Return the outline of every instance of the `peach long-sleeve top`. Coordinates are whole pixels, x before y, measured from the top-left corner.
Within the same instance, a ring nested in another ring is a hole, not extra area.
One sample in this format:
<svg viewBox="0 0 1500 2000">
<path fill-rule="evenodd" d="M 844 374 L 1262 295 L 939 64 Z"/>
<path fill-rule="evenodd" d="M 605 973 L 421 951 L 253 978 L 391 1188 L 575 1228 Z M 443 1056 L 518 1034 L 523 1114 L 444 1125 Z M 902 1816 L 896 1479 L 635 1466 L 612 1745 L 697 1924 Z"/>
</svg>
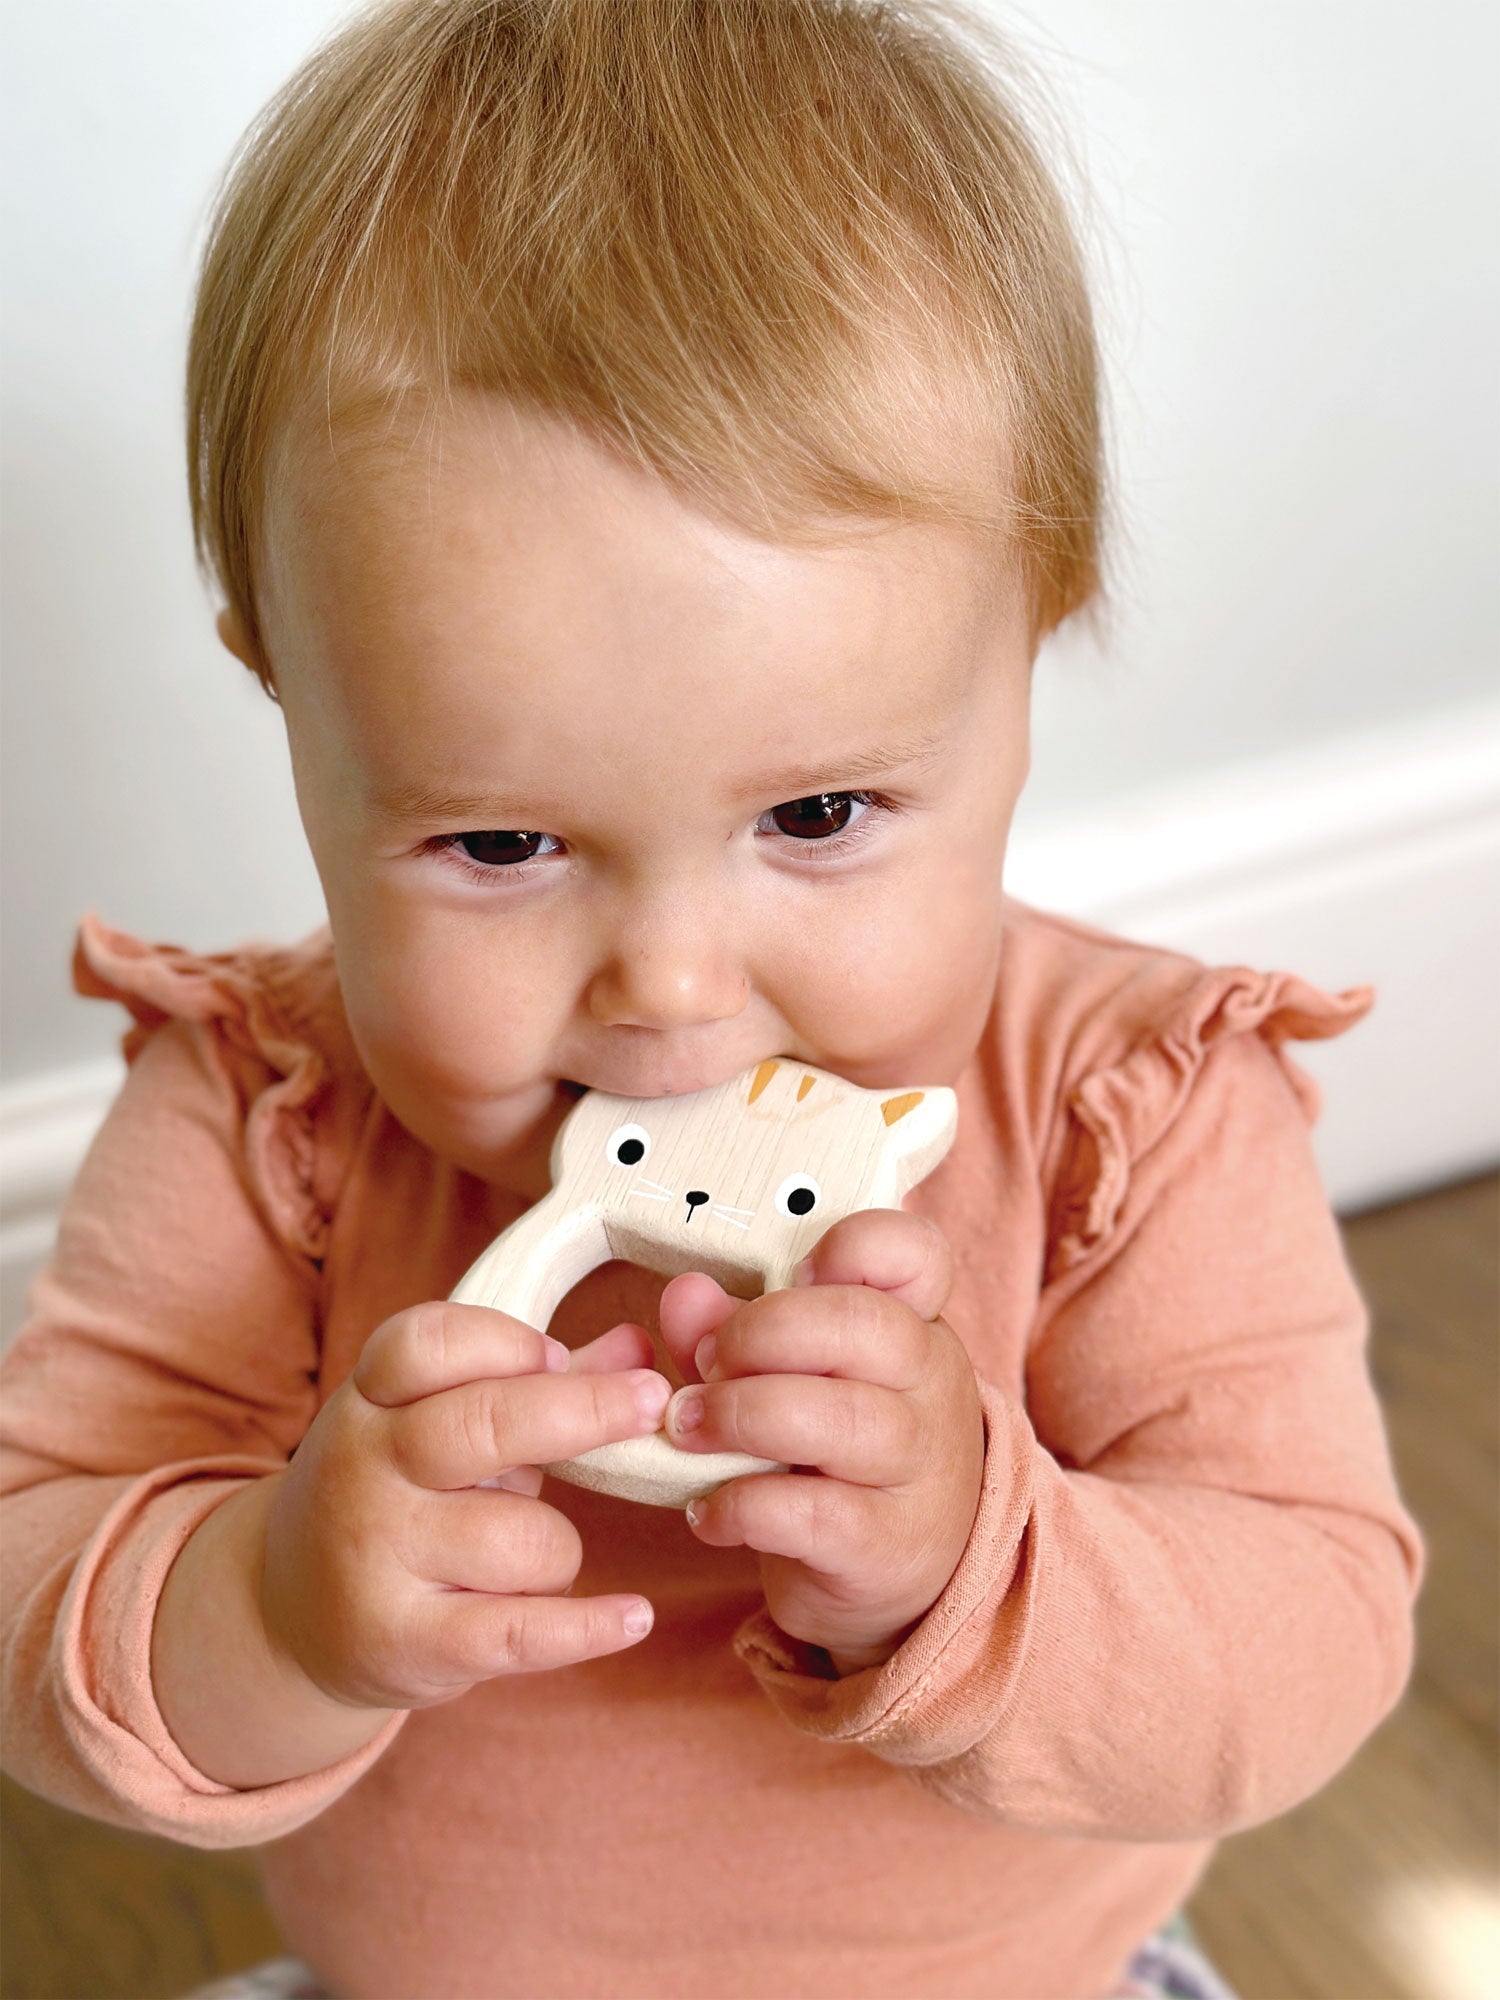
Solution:
<svg viewBox="0 0 1500 2000">
<path fill-rule="evenodd" d="M 168 1567 L 199 1521 L 239 1485 L 281 1468 L 376 1326 L 409 1303 L 443 1298 L 520 1205 L 426 1150 L 381 1102 L 352 1047 L 326 926 L 299 942 L 200 955 L 82 918 L 73 982 L 130 1009 L 125 1082 L 87 1155 L 3 1373 L 6 1768 L 63 1806 L 208 1848 L 261 1844 L 269 1900 L 290 1944 L 347 2000 L 795 2000 L 1089 1999 L 1108 1991 L 1135 1945 L 1183 1902 L 1221 1836 L 1283 1812 L 1323 1786 L 1397 1701 L 1408 1674 L 1424 1546 L 1397 1493 L 1365 1353 L 1367 1322 L 1310 1149 L 1316 1092 L 1283 1045 L 1342 1033 L 1371 1005 L 1365 989 L 1329 997 L 1291 974 L 1208 967 L 1009 902 L 994 1008 L 958 1089 L 957 1144 L 905 1203 L 944 1228 L 958 1269 L 945 1317 L 973 1357 L 988 1433 L 982 1497 L 965 1552 L 943 1594 L 889 1662 L 845 1678 L 770 1620 L 753 1551 L 699 1545 L 681 1515 L 547 1482 L 544 1497 L 574 1520 L 585 1551 L 577 1592 L 642 1591 L 658 1612 L 649 1637 L 619 1654 L 561 1670 L 500 1678 L 438 1708 L 399 1715 L 360 1753 L 312 1776 L 236 1791 L 197 1771 L 166 1732 L 149 1675 L 151 1621 Z M 614 1262 L 573 1291 L 551 1329 L 575 1345 L 625 1317 L 652 1325 L 661 1278 Z"/>
</svg>

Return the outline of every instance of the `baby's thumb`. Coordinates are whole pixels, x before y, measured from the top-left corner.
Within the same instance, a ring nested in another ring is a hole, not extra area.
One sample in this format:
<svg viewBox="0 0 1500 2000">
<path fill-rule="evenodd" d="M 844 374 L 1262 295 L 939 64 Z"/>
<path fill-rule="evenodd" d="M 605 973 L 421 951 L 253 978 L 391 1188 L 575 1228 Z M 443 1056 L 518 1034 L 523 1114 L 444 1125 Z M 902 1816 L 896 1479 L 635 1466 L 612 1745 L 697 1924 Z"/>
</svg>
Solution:
<svg viewBox="0 0 1500 2000">
<path fill-rule="evenodd" d="M 674 1277 L 662 1291 L 659 1304 L 659 1322 L 662 1339 L 685 1382 L 696 1383 L 702 1379 L 693 1357 L 697 1346 L 739 1308 L 741 1301 L 728 1293 L 705 1272 L 687 1272 Z"/>
</svg>

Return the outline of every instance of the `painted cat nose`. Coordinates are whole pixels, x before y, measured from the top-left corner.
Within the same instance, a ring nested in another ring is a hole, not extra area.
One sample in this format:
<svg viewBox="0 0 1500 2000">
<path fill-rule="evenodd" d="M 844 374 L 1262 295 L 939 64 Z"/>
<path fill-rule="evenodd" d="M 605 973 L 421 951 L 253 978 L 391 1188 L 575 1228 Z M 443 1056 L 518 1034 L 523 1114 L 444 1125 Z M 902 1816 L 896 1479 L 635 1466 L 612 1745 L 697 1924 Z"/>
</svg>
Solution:
<svg viewBox="0 0 1500 2000">
<path fill-rule="evenodd" d="M 685 1197 L 690 1210 L 698 1205 L 706 1202 L 711 1198 L 707 1192 L 695 1189 L 687 1192 Z"/>
</svg>

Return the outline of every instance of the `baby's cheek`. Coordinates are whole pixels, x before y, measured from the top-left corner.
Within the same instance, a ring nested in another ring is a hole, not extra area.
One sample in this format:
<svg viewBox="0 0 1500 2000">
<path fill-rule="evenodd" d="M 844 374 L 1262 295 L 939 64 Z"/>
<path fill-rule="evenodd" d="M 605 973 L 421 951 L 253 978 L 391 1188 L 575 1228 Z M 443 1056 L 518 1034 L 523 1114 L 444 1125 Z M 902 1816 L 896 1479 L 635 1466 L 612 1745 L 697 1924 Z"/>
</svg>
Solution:
<svg viewBox="0 0 1500 2000">
<path fill-rule="evenodd" d="M 900 897 L 868 898 L 849 924 L 827 938 L 817 962 L 800 961 L 802 1006 L 817 1013 L 815 1024 L 803 1013 L 798 1023 L 827 1049 L 844 1051 L 843 1074 L 860 1058 L 884 1068 L 907 1061 L 915 1078 L 934 1062 L 961 1058 L 964 1040 L 972 1047 L 988 1011 L 998 968 L 999 895 L 984 895 L 971 881 L 961 877 Z"/>
<path fill-rule="evenodd" d="M 546 995 L 535 980 L 528 982 L 493 949 L 445 945 L 441 938 L 405 948 L 396 942 L 346 981 L 346 1004 L 358 1044 L 375 1081 L 393 1081 L 403 1097 L 424 1096 L 456 1113 L 468 1102 L 484 1103 L 526 1085 L 543 1069 L 551 1038 Z"/>
</svg>

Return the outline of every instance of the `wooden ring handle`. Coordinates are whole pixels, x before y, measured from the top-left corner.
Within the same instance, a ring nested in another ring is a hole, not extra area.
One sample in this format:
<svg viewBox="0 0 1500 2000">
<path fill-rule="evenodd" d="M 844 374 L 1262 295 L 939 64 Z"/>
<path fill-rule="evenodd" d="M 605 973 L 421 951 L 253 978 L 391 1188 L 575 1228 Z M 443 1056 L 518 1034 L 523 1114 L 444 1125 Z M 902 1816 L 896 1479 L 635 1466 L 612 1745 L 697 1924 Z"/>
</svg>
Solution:
<svg viewBox="0 0 1500 2000">
<path fill-rule="evenodd" d="M 746 1299 L 790 1286 L 795 1267 L 834 1222 L 857 1209 L 892 1207 L 946 1155 L 956 1134 L 957 1102 L 952 1089 L 937 1087 L 896 1093 L 871 1091 L 799 1062 L 772 1058 L 713 1088 L 668 1099 L 627 1099 L 590 1091 L 572 1106 L 553 1140 L 552 1189 L 487 1247 L 449 1295 L 453 1301 L 488 1306 L 545 1332 L 558 1304 L 581 1278 L 607 1260 L 624 1259 L 668 1275 L 702 1269 L 732 1294 Z M 603 1445 L 543 1469 L 568 1483 L 653 1505 L 681 1507 L 737 1476 L 789 1468 L 745 1453 L 685 1453 L 661 1431 Z"/>
</svg>

